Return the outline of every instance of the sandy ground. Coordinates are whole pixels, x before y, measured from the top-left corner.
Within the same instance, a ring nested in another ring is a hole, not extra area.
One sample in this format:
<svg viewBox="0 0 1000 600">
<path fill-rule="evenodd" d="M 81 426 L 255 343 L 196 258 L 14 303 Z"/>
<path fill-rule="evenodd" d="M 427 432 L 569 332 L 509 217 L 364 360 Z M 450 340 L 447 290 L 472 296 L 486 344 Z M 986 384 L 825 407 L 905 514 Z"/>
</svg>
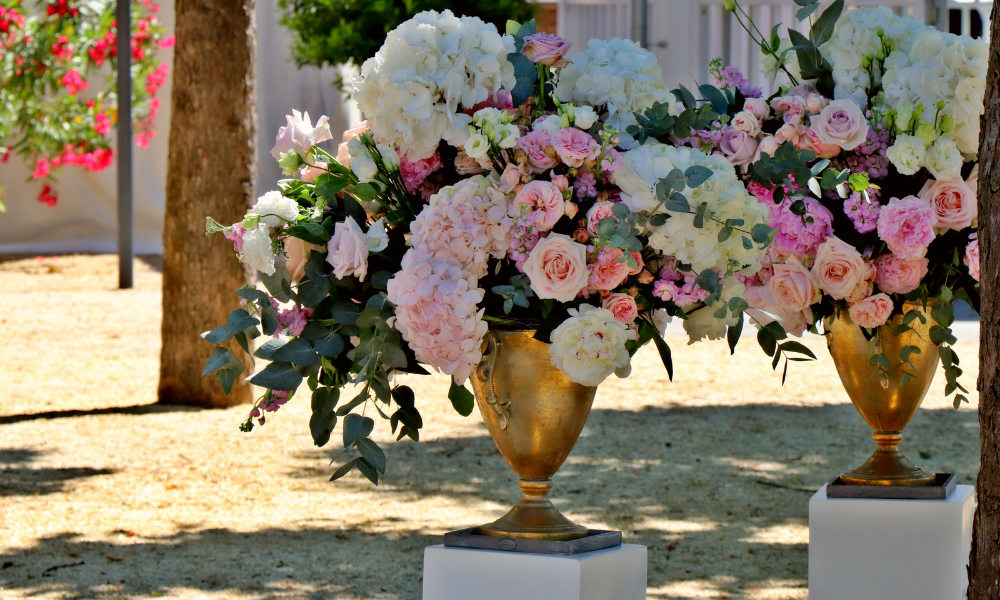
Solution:
<svg viewBox="0 0 1000 600">
<path fill-rule="evenodd" d="M 237 431 L 247 409 L 205 410 L 154 405 L 159 345 L 160 279 L 155 262 L 138 262 L 136 290 L 116 291 L 115 258 L 77 256 L 0 262 L 0 494 L 0 598 L 186 598 L 419 599 L 423 547 L 440 542 L 443 532 L 496 519 L 519 497 L 514 479 L 476 415 L 463 419 L 450 409 L 442 376 L 411 379 L 426 424 L 421 442 L 390 442 L 387 424 L 376 425 L 391 462 L 385 482 L 376 489 L 356 473 L 337 483 L 326 482 L 338 442 L 317 450 L 307 430 L 308 403 L 297 398 L 250 435 Z M 650 598 L 806 599 L 808 499 L 813 491 L 840 471 L 860 463 L 873 448 L 867 428 L 848 401 L 820 339 L 807 341 L 821 360 L 793 366 L 784 388 L 752 338 L 731 358 L 724 343 L 686 347 L 682 338 L 671 336 L 677 376 L 670 384 L 653 350 L 639 353 L 631 378 L 602 384 L 587 429 L 555 481 L 556 504 L 569 516 L 592 527 L 622 529 L 627 541 L 649 547 L 648 594 Z M 954 412 L 944 397 L 941 376 L 908 430 L 903 449 L 924 468 L 956 472 L 960 483 L 973 483 L 978 467 L 978 422 L 973 406 Z M 968 388 L 976 384 L 976 343 L 960 344 Z"/>
</svg>

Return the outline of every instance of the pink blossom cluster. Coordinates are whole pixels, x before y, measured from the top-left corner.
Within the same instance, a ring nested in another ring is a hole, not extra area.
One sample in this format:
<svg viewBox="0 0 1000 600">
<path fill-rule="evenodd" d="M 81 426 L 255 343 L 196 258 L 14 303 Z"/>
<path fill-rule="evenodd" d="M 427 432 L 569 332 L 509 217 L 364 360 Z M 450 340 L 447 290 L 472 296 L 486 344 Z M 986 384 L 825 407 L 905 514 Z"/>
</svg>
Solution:
<svg viewBox="0 0 1000 600">
<path fill-rule="evenodd" d="M 737 90 L 742 93 L 745 98 L 760 98 L 763 94 L 762 89 L 758 87 L 752 87 L 749 81 L 743 75 L 737 66 L 731 65 L 722 69 L 718 76 L 715 77 L 716 85 L 722 89 L 728 89 Z"/>
<path fill-rule="evenodd" d="M 435 153 L 431 157 L 412 162 L 403 157 L 400 159 L 400 174 L 407 190 L 411 194 L 416 194 L 422 187 L 429 176 L 443 167 L 439 154 Z"/>
<path fill-rule="evenodd" d="M 871 187 L 866 194 L 859 192 L 853 192 L 848 198 L 843 201 L 843 210 L 859 233 L 867 233 L 875 230 L 881 210 L 881 205 L 879 201 L 879 190 Z"/>
</svg>

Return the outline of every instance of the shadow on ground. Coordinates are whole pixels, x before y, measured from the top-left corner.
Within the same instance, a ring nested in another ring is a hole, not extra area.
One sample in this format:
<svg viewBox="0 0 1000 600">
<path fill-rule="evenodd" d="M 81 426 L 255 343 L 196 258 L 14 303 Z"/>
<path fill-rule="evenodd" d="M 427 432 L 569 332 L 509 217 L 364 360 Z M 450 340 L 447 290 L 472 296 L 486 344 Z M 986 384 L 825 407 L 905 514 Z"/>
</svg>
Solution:
<svg viewBox="0 0 1000 600">
<path fill-rule="evenodd" d="M 68 418 L 103 415 L 119 414 L 128 415 L 139 415 L 174 412 L 194 412 L 207 409 L 193 406 L 158 404 L 142 404 L 140 405 L 79 410 L 74 409 L 0 416 L 0 425 L 4 425 L 28 421 Z"/>
<path fill-rule="evenodd" d="M 806 598 L 808 501 L 812 492 L 839 472 L 862 462 L 874 447 L 866 426 L 850 404 L 806 408 L 762 404 L 738 407 L 648 408 L 637 412 L 594 410 L 586 431 L 557 478 L 554 493 L 558 506 L 579 522 L 623 530 L 626 542 L 648 546 L 650 598 Z M 378 523 L 346 529 L 303 516 L 302 527 L 241 532 L 225 529 L 183 532 L 160 538 L 131 537 L 119 544 L 89 541 L 70 534 L 38 540 L 35 546 L 0 556 L 0 588 L 29 595 L 58 592 L 60 598 L 103 598 L 163 594 L 182 589 L 197 595 L 230 590 L 248 598 L 310 598 L 419 599 L 422 549 L 441 540 L 419 527 L 419 513 L 405 521 L 416 525 L 380 534 Z M 405 504 L 407 498 L 442 496 L 473 502 L 489 501 L 509 505 L 518 499 L 514 478 L 486 434 L 476 437 L 388 445 L 390 470 L 384 483 L 375 490 L 355 474 L 337 484 L 366 493 L 361 502 Z M 923 467 L 957 473 L 960 483 L 972 483 L 978 468 L 978 423 L 976 413 L 922 409 L 908 429 L 903 450 Z M 327 464 L 335 448 L 297 454 L 290 478 L 315 478 L 330 474 Z M 31 465 L 31 452 L 17 449 L 0 455 L 0 462 Z M 411 469 L 407 456 L 426 453 L 425 470 Z M 375 559 L 386 566 L 374 572 L 358 567 Z M 478 523 L 454 523 L 455 529 Z"/>
</svg>

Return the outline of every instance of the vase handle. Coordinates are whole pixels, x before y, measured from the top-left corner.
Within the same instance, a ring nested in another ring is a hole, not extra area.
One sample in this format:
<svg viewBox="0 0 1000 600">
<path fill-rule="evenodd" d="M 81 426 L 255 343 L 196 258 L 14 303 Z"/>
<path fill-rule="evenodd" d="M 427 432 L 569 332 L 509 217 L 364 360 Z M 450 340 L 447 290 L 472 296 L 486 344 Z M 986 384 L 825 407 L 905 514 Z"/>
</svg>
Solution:
<svg viewBox="0 0 1000 600">
<path fill-rule="evenodd" d="M 487 403 L 498 417 L 501 430 L 506 430 L 509 424 L 510 414 L 509 410 L 510 400 L 502 401 L 497 395 L 493 377 L 499 349 L 499 341 L 491 330 L 487 335 L 487 347 L 486 352 L 478 367 L 480 379 L 485 383 L 486 399 Z"/>
</svg>

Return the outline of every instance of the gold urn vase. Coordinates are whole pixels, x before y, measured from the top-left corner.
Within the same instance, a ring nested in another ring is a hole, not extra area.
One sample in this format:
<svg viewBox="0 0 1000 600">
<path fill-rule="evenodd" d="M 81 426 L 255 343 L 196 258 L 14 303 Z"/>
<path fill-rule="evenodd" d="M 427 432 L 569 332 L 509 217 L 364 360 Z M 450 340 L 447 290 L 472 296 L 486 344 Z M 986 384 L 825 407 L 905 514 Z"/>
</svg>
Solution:
<svg viewBox="0 0 1000 600">
<path fill-rule="evenodd" d="M 878 448 L 862 466 L 840 476 L 844 483 L 856 485 L 924 485 L 934 481 L 935 474 L 917 467 L 899 451 L 898 446 L 902 438 L 902 432 L 916 412 L 930 386 L 939 362 L 938 348 L 930 339 L 929 330 L 933 323 L 928 305 L 926 311 L 921 303 L 905 303 L 904 314 L 916 309 L 926 320 L 915 319 L 909 326 L 913 329 L 894 336 L 893 329 L 903 323 L 903 315 L 898 315 L 880 328 L 875 351 L 888 357 L 892 367 L 885 387 L 870 362 L 872 341 L 865 338 L 861 328 L 852 321 L 846 309 L 824 320 L 828 347 L 843 384 L 855 407 L 871 428 Z M 906 346 L 915 346 L 921 351 L 910 353 L 909 361 L 913 365 L 903 365 L 899 352 Z M 904 369 L 911 375 L 906 385 L 899 385 Z"/>
<path fill-rule="evenodd" d="M 554 507 L 548 497 L 554 475 L 572 450 L 587 420 L 597 389 L 573 383 L 551 362 L 547 344 L 533 339 L 534 331 L 491 331 L 487 336 L 483 359 L 470 377 L 480 413 L 501 454 L 518 477 L 523 498 L 501 519 L 481 527 L 482 534 L 502 537 L 565 541 L 586 537 L 589 529 L 569 520 Z"/>
</svg>

